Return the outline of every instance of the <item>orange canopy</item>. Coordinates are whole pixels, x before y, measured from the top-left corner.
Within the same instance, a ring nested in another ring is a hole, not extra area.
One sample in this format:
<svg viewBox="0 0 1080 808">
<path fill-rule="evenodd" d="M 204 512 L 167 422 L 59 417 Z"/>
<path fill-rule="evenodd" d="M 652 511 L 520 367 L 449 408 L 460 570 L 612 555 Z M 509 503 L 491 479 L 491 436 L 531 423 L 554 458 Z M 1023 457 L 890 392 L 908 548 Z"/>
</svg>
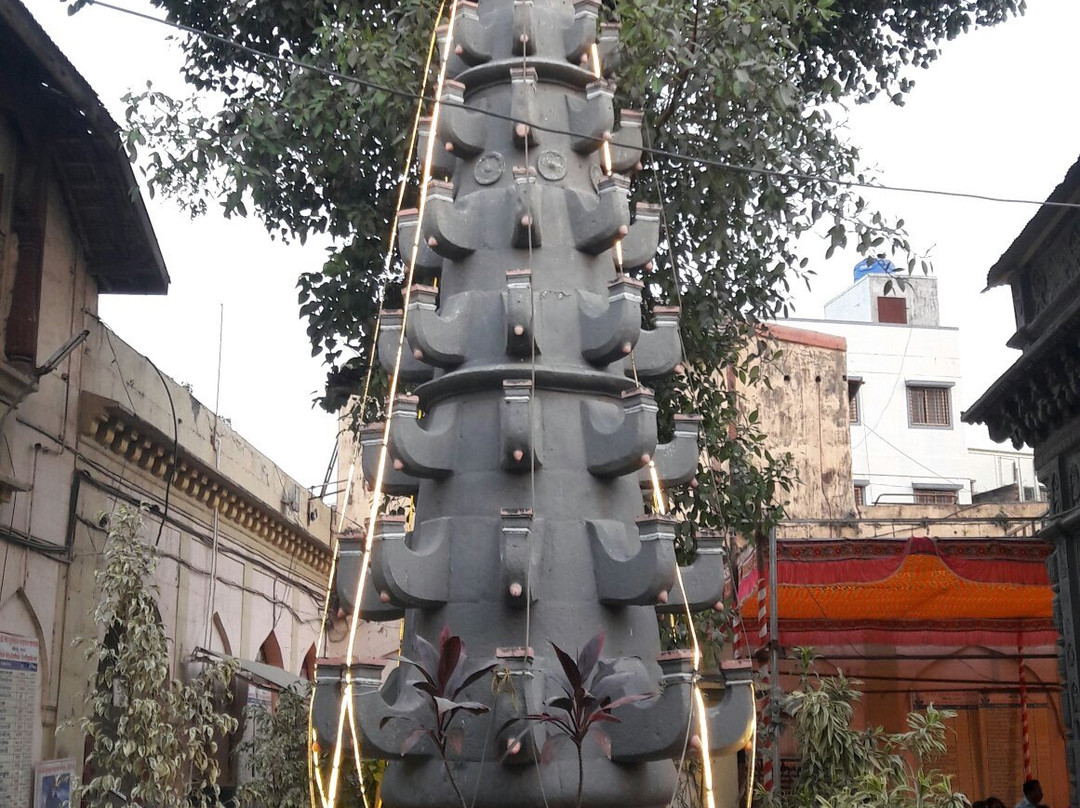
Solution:
<svg viewBox="0 0 1080 808">
<path fill-rule="evenodd" d="M 919 536 L 911 539 L 819 540 L 782 541 L 777 544 L 779 641 L 785 646 L 872 643 L 896 645 L 976 645 L 1051 646 L 1056 640 L 1051 618 L 1052 594 L 1045 564 L 1050 548 L 1046 542 L 973 539 L 934 540 Z M 753 637 L 758 635 L 760 571 L 751 568 L 738 587 L 742 616 Z"/>
</svg>

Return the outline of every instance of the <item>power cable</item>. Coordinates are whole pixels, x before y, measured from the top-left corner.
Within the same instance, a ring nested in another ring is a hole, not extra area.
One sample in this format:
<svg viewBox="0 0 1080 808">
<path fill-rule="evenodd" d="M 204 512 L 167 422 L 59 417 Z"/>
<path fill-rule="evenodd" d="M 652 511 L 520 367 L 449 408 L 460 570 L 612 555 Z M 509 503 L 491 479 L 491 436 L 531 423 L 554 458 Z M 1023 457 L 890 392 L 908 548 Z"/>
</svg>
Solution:
<svg viewBox="0 0 1080 808">
<path fill-rule="evenodd" d="M 935 478 L 942 480 L 951 484 L 955 484 L 959 479 L 962 483 L 965 478 L 951 477 L 947 477 L 938 473 L 891 442 L 874 429 L 868 425 L 864 425 L 866 429 L 886 444 L 906 458 L 919 466 Z"/>
<path fill-rule="evenodd" d="M 812 182 L 842 187 L 946 197 L 1007 204 L 1020 204 L 1041 207 L 1068 209 L 1080 209 L 1080 203 L 1040 200 L 909 186 L 879 184 L 857 179 L 850 180 L 800 172 L 791 172 L 733 163 L 706 157 L 695 157 L 653 147 L 641 146 L 642 154 L 749 175 L 761 176 L 805 183 Z M 210 32 L 177 22 L 164 19 L 99 0 L 87 0 L 87 5 L 97 6 L 183 31 L 192 35 L 209 39 L 236 49 L 262 60 L 278 63 L 395 96 L 434 104 L 438 100 L 426 95 L 344 74 L 338 71 L 307 64 L 291 58 L 265 52 Z M 592 135 L 540 124 L 491 110 L 470 107 L 470 111 L 516 124 L 524 124 L 546 133 L 596 140 Z M 632 146 L 612 139 L 604 141 L 612 146 Z"/>
</svg>

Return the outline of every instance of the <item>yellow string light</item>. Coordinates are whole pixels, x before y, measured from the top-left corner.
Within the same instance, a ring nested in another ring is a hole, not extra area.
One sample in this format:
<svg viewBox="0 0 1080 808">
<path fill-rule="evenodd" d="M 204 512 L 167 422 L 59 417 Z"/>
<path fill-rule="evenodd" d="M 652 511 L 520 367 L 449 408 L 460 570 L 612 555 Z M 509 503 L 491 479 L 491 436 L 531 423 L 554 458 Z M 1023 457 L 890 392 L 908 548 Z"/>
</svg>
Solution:
<svg viewBox="0 0 1080 808">
<path fill-rule="evenodd" d="M 352 742 L 356 769 L 361 797 L 365 808 L 370 808 L 363 775 L 361 745 L 356 725 L 356 713 L 352 697 L 353 682 L 351 672 L 347 676 L 347 714 Z"/>
<path fill-rule="evenodd" d="M 698 727 L 703 768 L 703 783 L 705 791 L 706 808 L 716 808 L 713 787 L 713 774 L 709 752 L 709 741 L 707 715 L 703 695 L 696 678 L 700 669 L 702 655 L 687 597 L 680 567 L 676 565 L 677 582 L 682 593 L 689 634 L 692 642 L 695 679 L 692 685 L 692 710 L 697 713 Z M 649 476 L 651 481 L 654 510 L 663 516 L 667 511 L 655 461 L 649 460 Z M 609 140 L 605 138 L 601 146 L 602 165 L 606 175 L 611 176 L 613 172 L 613 159 Z M 602 68 L 599 53 L 598 44 L 594 42 L 590 48 L 592 69 L 596 79 L 602 79 Z M 622 238 L 614 243 L 615 263 L 620 274 L 623 268 Z M 632 368 L 636 384 L 638 384 L 636 366 L 631 353 Z"/>
<path fill-rule="evenodd" d="M 709 741 L 707 715 L 703 696 L 697 680 L 701 664 L 702 656 L 680 568 L 676 565 L 677 580 L 683 599 L 688 627 L 693 649 L 693 665 L 695 677 L 692 687 L 692 701 L 691 710 L 697 714 L 698 728 L 703 768 L 703 783 L 705 791 L 706 808 L 716 808 L 713 787 L 713 774 L 709 752 Z M 667 511 L 655 462 L 651 458 L 648 465 L 652 491 L 654 510 L 663 516 Z M 609 176 L 614 172 L 610 143 L 606 138 L 601 147 L 604 172 Z M 594 41 L 590 48 L 593 72 L 597 79 L 603 78 L 598 46 Z M 622 239 L 617 239 L 614 246 L 616 267 L 621 274 L 623 267 Z M 634 374 L 635 384 L 638 384 L 636 365 L 631 354 L 631 366 Z"/>
<path fill-rule="evenodd" d="M 409 307 L 422 226 L 415 228 L 403 299 L 403 321 L 398 336 L 394 366 L 387 395 L 387 408 L 375 480 L 372 491 L 372 500 L 366 527 L 364 546 L 350 623 L 349 639 L 347 645 L 346 660 L 351 662 L 354 654 L 357 630 L 361 612 L 362 595 L 367 577 L 376 521 L 378 517 L 388 455 L 388 443 L 399 377 Z M 448 21 L 449 34 L 446 38 L 442 55 L 442 62 L 436 86 L 435 101 L 423 165 L 421 191 L 418 209 L 418 222 L 423 223 L 427 200 L 427 188 L 429 183 L 443 90 L 449 59 L 459 0 L 453 0 Z M 324 802 L 324 808 L 331 808 L 335 805 L 340 778 L 340 768 L 342 756 L 343 722 L 339 721 L 334 750 L 327 798 Z"/>
<path fill-rule="evenodd" d="M 752 808 L 753 800 L 753 792 L 756 764 L 757 740 L 757 711 L 753 709 L 751 718 L 752 720 L 752 730 L 750 738 L 751 747 L 749 758 L 749 768 L 746 793 L 746 808 Z M 756 697 L 755 686 L 752 681 L 750 684 L 751 692 L 751 703 L 756 705 Z"/>
<path fill-rule="evenodd" d="M 613 159 L 609 140 L 605 138 L 601 146 L 601 155 L 602 167 L 606 175 L 610 177 L 613 173 Z M 596 79 L 602 79 L 602 70 L 597 42 L 590 45 L 591 62 Z M 614 247 L 615 262 L 620 275 L 624 264 L 623 257 L 622 238 L 615 240 Z"/>
<path fill-rule="evenodd" d="M 393 373 L 391 377 L 387 414 L 364 546 L 355 602 L 353 606 L 346 663 L 352 662 L 363 591 L 366 580 L 374 527 L 383 482 L 387 440 L 402 355 L 405 321 L 414 273 L 420 230 L 417 226 L 409 264 L 402 325 L 399 335 Z M 309 776 L 309 796 L 313 808 L 318 808 L 312 786 L 317 786 L 323 808 L 332 808 L 336 805 L 340 776 L 344 722 L 346 716 L 353 717 L 351 676 L 347 675 L 346 691 L 340 708 L 329 782 L 325 790 L 314 739 L 313 724 L 314 690 L 308 716 L 309 737 L 313 746 L 309 769 L 314 768 L 314 777 Z M 397 227 L 407 185 L 408 167 L 413 159 L 423 106 L 422 100 L 416 109 L 407 155 L 388 241 L 384 269 L 389 271 L 397 241 Z M 435 106 L 424 160 L 419 214 L 421 223 L 426 200 L 426 191 L 429 180 L 441 96 L 452 37 L 448 36 L 438 80 Z M 337 555 L 335 551 L 331 566 L 320 634 L 320 646 L 324 641 L 330 600 L 336 569 Z M 437 24 L 430 37 L 420 96 L 424 99 L 430 66 L 434 56 L 438 29 Z M 350 721 L 358 774 L 363 794 L 360 748 L 354 722 Z M 344 524 L 352 482 L 347 487 L 338 528 L 339 533 Z M 367 374 L 361 408 L 366 403 L 373 365 L 371 361 Z M 457 8 L 457 0 L 453 0 L 448 28 L 453 31 Z M 356 445 L 350 467 L 350 482 L 354 473 L 359 445 Z M 380 321 L 377 320 L 373 336 L 372 357 L 376 349 Z M 436 19 L 442 19 L 447 3 L 442 1 Z"/>
<path fill-rule="evenodd" d="M 711 763 L 707 713 L 703 695 L 697 679 L 701 667 L 702 653 L 697 637 L 680 566 L 676 563 L 676 577 L 683 601 L 684 611 L 687 621 L 689 635 L 692 643 L 694 678 L 692 685 L 692 710 L 696 713 L 698 726 L 698 736 L 700 741 L 703 772 L 703 785 L 705 792 L 705 808 L 716 808 L 713 786 L 713 773 Z M 650 459 L 649 472 L 655 509 L 661 515 L 666 514 L 666 507 L 655 462 Z"/>
<path fill-rule="evenodd" d="M 610 143 L 606 138 L 601 147 L 601 151 L 603 166 L 606 174 L 610 176 L 613 171 L 613 162 Z M 598 79 L 602 79 L 602 70 L 598 48 L 598 44 L 595 41 L 590 47 L 594 75 Z"/>
</svg>

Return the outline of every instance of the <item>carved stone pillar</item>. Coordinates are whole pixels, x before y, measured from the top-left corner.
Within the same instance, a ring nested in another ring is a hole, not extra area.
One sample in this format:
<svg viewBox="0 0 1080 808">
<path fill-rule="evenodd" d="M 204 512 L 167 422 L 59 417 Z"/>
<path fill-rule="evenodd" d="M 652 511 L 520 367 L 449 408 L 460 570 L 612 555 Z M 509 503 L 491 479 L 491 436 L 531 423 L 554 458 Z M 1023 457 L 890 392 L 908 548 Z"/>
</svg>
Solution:
<svg viewBox="0 0 1080 808">
<path fill-rule="evenodd" d="M 630 690 L 657 692 L 652 702 L 624 707 L 625 721 L 604 726 L 611 740 L 610 759 L 591 741 L 585 745 L 584 806 L 664 806 L 675 791 L 674 758 L 683 750 L 692 713 L 691 680 L 685 657 L 662 660 L 656 611 L 680 609 L 672 518 L 645 514 L 639 474 L 655 456 L 661 476 L 674 485 L 689 482 L 695 461 L 698 418 L 678 418 L 675 440 L 658 447 L 655 401 L 641 379 L 668 374 L 679 360 L 676 309 L 657 312 L 655 328 L 641 331 L 641 283 L 623 275 L 615 265 L 613 245 L 623 237 L 635 268 L 652 261 L 659 235 L 657 208 L 640 204 L 632 221 L 627 177 L 604 171 L 601 144 L 613 135 L 612 168 L 631 171 L 640 161 L 641 118 L 624 112 L 622 128 L 614 127 L 613 86 L 590 71 L 586 56 L 597 39 L 597 0 L 485 0 L 459 7 L 441 113 L 433 136 L 446 181 L 431 182 L 423 222 L 413 213 L 402 222 L 405 233 L 420 228 L 423 265 L 441 268 L 439 287 L 415 287 L 405 321 L 407 373 L 421 385 L 397 403 L 390 427 L 388 483 L 397 492 L 416 491 L 415 527 L 384 517 L 376 533 L 366 618 L 404 616 L 406 639 L 418 634 L 435 644 L 444 625 L 465 640 L 471 658 L 499 658 L 498 680 L 478 682 L 468 696 L 491 706 L 489 716 L 465 719 L 463 750 L 451 761 L 459 787 L 478 808 L 565 808 L 576 800 L 577 756 L 568 743 L 544 766 L 536 759 L 550 729 L 536 724 L 515 753 L 507 755 L 507 719 L 541 711 L 559 666 L 549 640 L 574 653 L 595 634 L 606 631 L 605 660 L 628 675 Z M 342 675 L 359 680 L 355 694 L 362 754 L 390 758 L 381 793 L 388 808 L 450 807 L 457 802 L 434 747 L 421 743 L 401 755 L 404 734 L 430 720 L 408 683 L 415 673 L 400 667 L 379 687 L 377 668 L 321 665 L 314 718 L 325 746 L 335 741 Z M 748 671 L 739 668 L 720 678 L 706 694 L 713 752 L 731 754 L 744 746 L 752 730 L 753 708 Z M 706 551 L 686 574 L 686 598 L 694 608 L 711 605 L 722 595 L 722 556 Z M 342 602 L 354 603 L 359 557 L 348 547 L 349 559 L 336 580 Z M 606 26 L 601 50 L 612 57 L 615 31 Z M 402 312 L 391 312 L 387 334 L 401 333 Z M 364 436 L 364 446 L 377 450 L 379 432 L 373 427 Z M 384 363 L 394 362 L 389 336 L 379 350 Z M 636 380 L 628 357 L 641 346 Z M 365 474 L 375 474 L 365 449 Z"/>
</svg>

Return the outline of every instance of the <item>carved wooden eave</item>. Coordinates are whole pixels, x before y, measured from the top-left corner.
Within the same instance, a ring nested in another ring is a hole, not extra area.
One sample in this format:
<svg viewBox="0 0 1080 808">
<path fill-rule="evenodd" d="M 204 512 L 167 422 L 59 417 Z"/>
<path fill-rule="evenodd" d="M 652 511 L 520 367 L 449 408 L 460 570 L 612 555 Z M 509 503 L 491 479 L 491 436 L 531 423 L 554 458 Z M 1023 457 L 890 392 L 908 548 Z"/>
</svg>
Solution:
<svg viewBox="0 0 1080 808">
<path fill-rule="evenodd" d="M 321 574 L 330 574 L 330 549 L 304 528 L 253 494 L 185 451 L 181 445 L 177 452 L 172 486 L 205 507 L 218 510 L 221 518 L 250 533 Z M 113 400 L 84 391 L 80 395 L 79 425 L 81 434 L 92 439 L 105 449 L 164 482 L 173 466 L 173 438 L 140 418 Z"/>
<path fill-rule="evenodd" d="M 0 0 L 0 96 L 7 111 L 34 133 L 36 149 L 44 149 L 71 214 L 71 223 L 85 252 L 90 271 L 101 293 L 165 294 L 170 279 L 137 182 L 120 137 L 120 129 L 89 85 L 19 0 Z"/>
<path fill-rule="evenodd" d="M 986 424 L 994 441 L 1010 440 L 1016 446 L 1037 444 L 1080 413 L 1080 249 L 1080 209 L 1064 206 L 1080 203 L 1080 161 L 1070 171 L 988 273 L 987 286 L 1011 285 L 1017 330 L 1008 345 L 1023 350 L 1023 356 L 998 379 L 962 417 L 965 422 Z"/>
<path fill-rule="evenodd" d="M 1080 200 L 1080 161 L 1076 163 L 990 270 L 987 279 L 987 288 L 1007 284 L 1011 286 L 1017 330 L 1008 344 L 1024 353 L 979 399 L 962 417 L 965 422 L 986 424 L 994 441 L 1011 440 L 1014 445 L 1036 445 L 1080 414 L 1080 218 Z"/>
<path fill-rule="evenodd" d="M 1030 345 L 1023 354 L 962 416 L 964 423 L 985 423 L 992 439 L 999 442 L 1009 440 L 1018 448 L 1025 444 L 1035 446 L 1068 422 L 1080 416 L 1080 299 L 1074 299 L 1071 317 Z"/>
</svg>

